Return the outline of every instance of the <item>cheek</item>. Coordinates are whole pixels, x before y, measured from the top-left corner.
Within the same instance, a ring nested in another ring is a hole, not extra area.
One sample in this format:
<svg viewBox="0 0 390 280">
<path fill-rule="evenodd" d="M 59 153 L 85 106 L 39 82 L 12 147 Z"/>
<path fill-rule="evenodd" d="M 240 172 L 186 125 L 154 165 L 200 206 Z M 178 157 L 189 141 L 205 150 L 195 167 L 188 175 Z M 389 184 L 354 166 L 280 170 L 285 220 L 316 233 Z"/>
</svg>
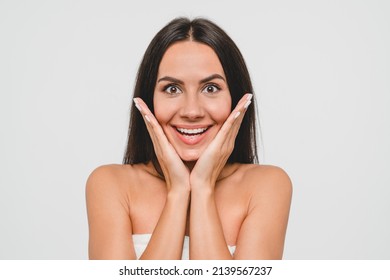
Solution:
<svg viewBox="0 0 390 280">
<path fill-rule="evenodd" d="M 231 112 L 231 102 L 230 100 L 226 100 L 223 102 L 218 102 L 214 103 L 210 102 L 207 106 L 208 106 L 208 111 L 214 120 L 215 121 L 218 123 L 223 123 L 227 119 Z"/>
<path fill-rule="evenodd" d="M 159 123 L 162 124 L 163 124 L 169 121 L 173 114 L 172 111 L 172 106 L 168 106 L 170 105 L 162 99 L 157 97 L 155 97 L 153 101 L 154 109 L 154 115 Z"/>
<path fill-rule="evenodd" d="M 160 124 L 166 123 L 167 122 L 169 118 L 168 119 L 168 115 L 166 111 L 164 112 L 165 111 L 160 109 L 162 108 L 156 107 L 155 106 L 154 113 L 155 117 Z"/>
</svg>

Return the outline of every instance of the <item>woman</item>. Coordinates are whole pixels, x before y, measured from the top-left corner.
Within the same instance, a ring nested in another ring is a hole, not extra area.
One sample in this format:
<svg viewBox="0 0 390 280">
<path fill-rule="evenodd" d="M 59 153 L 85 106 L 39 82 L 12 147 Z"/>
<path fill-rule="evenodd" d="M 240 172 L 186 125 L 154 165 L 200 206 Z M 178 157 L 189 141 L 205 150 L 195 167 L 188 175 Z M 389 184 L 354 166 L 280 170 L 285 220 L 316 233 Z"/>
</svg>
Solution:
<svg viewBox="0 0 390 280">
<path fill-rule="evenodd" d="M 139 69 L 134 94 L 134 105 L 131 111 L 128 145 L 123 165 L 105 165 L 94 170 L 87 181 L 87 203 L 90 234 L 89 254 L 92 259 L 281 259 L 289 213 L 292 189 L 289 177 L 280 168 L 255 164 L 257 159 L 255 135 L 255 107 L 251 106 L 253 90 L 245 63 L 237 47 L 224 31 L 209 20 L 199 18 L 192 21 L 185 18 L 178 18 L 166 25 L 154 38 L 147 49 Z"/>
</svg>

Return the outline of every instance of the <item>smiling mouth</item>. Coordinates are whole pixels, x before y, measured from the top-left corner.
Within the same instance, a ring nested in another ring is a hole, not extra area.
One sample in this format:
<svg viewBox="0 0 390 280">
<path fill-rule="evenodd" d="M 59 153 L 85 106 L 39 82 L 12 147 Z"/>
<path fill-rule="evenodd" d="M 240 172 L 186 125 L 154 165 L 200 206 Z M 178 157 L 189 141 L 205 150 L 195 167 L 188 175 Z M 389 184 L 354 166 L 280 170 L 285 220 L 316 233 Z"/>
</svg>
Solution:
<svg viewBox="0 0 390 280">
<path fill-rule="evenodd" d="M 174 126 L 173 127 L 176 132 L 177 137 L 181 140 L 184 144 L 192 146 L 202 143 L 203 139 L 205 139 L 205 137 L 207 137 L 209 129 L 213 125 L 207 126 L 207 125 L 203 127 L 190 128 L 186 128 Z"/>
<path fill-rule="evenodd" d="M 178 128 L 177 126 L 176 129 L 180 134 L 187 136 L 193 136 L 203 134 L 206 130 L 207 132 L 208 127 L 192 129 Z"/>
</svg>

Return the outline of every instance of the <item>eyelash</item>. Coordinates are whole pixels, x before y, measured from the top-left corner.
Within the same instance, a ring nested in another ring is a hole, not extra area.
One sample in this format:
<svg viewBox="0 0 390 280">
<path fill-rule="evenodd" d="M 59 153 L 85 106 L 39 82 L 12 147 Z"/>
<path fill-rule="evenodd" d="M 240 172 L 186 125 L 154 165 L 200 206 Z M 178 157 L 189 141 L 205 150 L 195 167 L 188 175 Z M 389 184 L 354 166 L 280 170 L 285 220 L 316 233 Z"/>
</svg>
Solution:
<svg viewBox="0 0 390 280">
<path fill-rule="evenodd" d="M 163 90 L 164 92 L 170 95 L 174 95 L 179 93 L 178 92 L 174 93 L 168 91 L 169 88 L 176 88 L 179 92 L 180 90 L 179 94 L 180 93 L 183 91 L 175 84 L 169 84 L 165 86 L 164 85 Z M 216 94 L 222 88 L 217 85 L 212 83 L 209 84 L 207 84 L 203 87 L 202 92 L 203 92 L 209 87 L 214 87 L 215 89 L 215 91 L 211 92 L 205 92 L 208 94 Z"/>
<path fill-rule="evenodd" d="M 216 94 L 220 89 L 221 91 L 221 87 L 217 86 L 219 85 L 213 84 L 212 83 L 210 84 L 205 85 L 205 86 L 202 91 L 202 92 L 208 88 L 209 87 L 214 87 L 216 90 L 213 92 L 206 92 L 209 94 Z"/>
<path fill-rule="evenodd" d="M 169 84 L 163 87 L 163 92 L 167 93 L 167 94 L 172 95 L 179 94 L 177 93 L 173 93 L 168 91 L 169 88 L 175 88 L 181 92 L 183 91 L 175 84 Z"/>
</svg>

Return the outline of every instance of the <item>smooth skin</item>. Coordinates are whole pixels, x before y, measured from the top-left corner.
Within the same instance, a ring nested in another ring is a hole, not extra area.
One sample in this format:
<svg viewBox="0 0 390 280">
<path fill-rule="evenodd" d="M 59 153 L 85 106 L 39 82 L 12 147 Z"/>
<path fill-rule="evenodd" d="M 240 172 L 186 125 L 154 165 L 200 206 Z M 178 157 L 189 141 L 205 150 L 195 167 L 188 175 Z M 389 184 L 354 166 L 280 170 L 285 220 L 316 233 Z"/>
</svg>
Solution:
<svg viewBox="0 0 390 280">
<path fill-rule="evenodd" d="M 181 259 L 184 236 L 190 235 L 190 259 L 282 259 L 292 192 L 291 181 L 285 172 L 279 167 L 250 164 L 225 164 L 234 147 L 234 142 L 246 111 L 251 102 L 252 94 L 245 94 L 231 113 L 231 99 L 223 69 L 215 52 L 206 45 L 191 41 L 175 43 L 166 52 L 160 64 L 154 96 L 154 115 L 140 97 L 133 100 L 143 117 L 164 175 L 164 179 L 159 176 L 151 163 L 130 165 L 108 165 L 96 168 L 88 178 L 86 192 L 90 234 L 89 255 L 91 259 L 136 259 L 132 238 L 132 234 L 152 233 L 151 239 L 140 259 Z M 200 140 L 184 140 L 175 128 L 192 129 L 207 127 Z M 227 245 L 236 245 L 234 257 L 230 254 Z"/>
</svg>

